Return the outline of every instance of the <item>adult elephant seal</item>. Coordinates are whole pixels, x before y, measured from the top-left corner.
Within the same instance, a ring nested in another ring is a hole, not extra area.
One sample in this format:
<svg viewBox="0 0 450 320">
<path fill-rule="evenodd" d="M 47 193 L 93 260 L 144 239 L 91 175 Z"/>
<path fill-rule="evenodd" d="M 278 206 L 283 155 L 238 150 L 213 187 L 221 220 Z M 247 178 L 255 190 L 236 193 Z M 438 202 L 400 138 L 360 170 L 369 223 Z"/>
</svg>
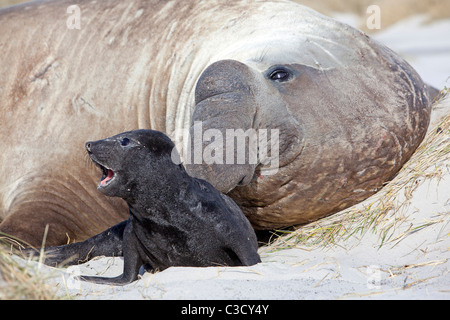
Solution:
<svg viewBox="0 0 450 320">
<path fill-rule="evenodd" d="M 428 127 L 430 110 L 426 87 L 413 68 L 391 51 L 359 31 L 294 3 L 283 1 L 102 1 L 78 1 L 74 8 L 73 1 L 58 0 L 29 3 L 3 10 L 0 14 L 0 90 L 2 151 L 0 157 L 0 214 L 3 219 L 0 230 L 37 246 L 41 245 L 45 228 L 49 224 L 46 246 L 84 240 L 127 218 L 125 203 L 102 197 L 95 189 L 96 169 L 89 168 L 83 147 L 85 142 L 133 129 L 149 128 L 167 133 L 180 147 L 185 129 L 206 135 L 190 144 L 194 155 L 202 146 L 206 155 L 229 155 L 228 160 L 239 158 L 238 152 L 217 148 L 222 133 L 224 149 L 234 137 L 226 137 L 227 130 L 255 130 L 260 141 L 265 129 L 267 153 L 259 152 L 256 161 L 217 164 L 202 157 L 187 165 L 190 174 L 208 181 L 220 191 L 227 193 L 236 201 L 256 229 L 269 229 L 309 222 L 341 210 L 370 196 L 398 171 L 420 143 Z M 278 162 L 277 169 L 267 174 L 263 168 Z"/>
</svg>

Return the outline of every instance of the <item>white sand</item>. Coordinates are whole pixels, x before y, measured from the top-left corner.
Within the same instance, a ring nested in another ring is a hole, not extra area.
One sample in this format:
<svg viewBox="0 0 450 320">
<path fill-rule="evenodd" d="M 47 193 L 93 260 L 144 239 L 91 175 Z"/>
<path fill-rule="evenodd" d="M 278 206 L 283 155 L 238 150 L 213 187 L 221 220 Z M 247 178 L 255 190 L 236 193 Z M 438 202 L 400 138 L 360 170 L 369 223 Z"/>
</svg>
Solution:
<svg viewBox="0 0 450 320">
<path fill-rule="evenodd" d="M 414 192 L 408 208 L 401 213 L 404 218 L 401 224 L 395 226 L 391 241 L 379 248 L 381 236 L 368 230 L 362 235 L 355 236 L 324 249 L 287 249 L 270 253 L 266 247 L 259 250 L 263 263 L 250 267 L 171 268 L 155 274 L 144 273 L 141 279 L 127 286 L 119 287 L 92 284 L 73 280 L 72 274 L 115 276 L 122 273 L 122 258 L 97 258 L 83 265 L 58 270 L 41 265 L 40 272 L 53 274 L 54 278 L 47 281 L 55 283 L 60 293 L 83 299 L 351 299 L 357 298 L 380 299 L 450 299 L 450 162 L 438 163 L 442 173 L 441 178 L 422 182 Z M 447 33 L 450 28 L 450 20 L 420 27 L 420 19 L 410 19 L 402 24 L 398 24 L 375 37 L 402 53 L 423 76 L 425 80 L 442 89 L 450 73 L 450 39 Z M 440 106 L 440 114 L 450 114 L 450 99 Z M 394 236 L 410 232 L 398 242 Z M 400 190 L 398 200 L 399 207 L 404 198 Z M 358 205 L 364 208 L 371 200 Z M 405 33 L 415 35 L 406 37 Z"/>
</svg>

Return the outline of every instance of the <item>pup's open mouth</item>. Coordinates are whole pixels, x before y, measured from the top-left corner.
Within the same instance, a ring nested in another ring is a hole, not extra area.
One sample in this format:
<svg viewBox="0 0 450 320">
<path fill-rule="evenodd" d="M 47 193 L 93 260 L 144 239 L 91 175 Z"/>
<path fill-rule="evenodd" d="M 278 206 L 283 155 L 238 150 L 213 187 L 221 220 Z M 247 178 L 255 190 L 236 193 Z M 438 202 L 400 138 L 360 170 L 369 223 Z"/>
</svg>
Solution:
<svg viewBox="0 0 450 320">
<path fill-rule="evenodd" d="M 111 181 L 115 178 L 115 174 L 113 170 L 103 165 L 94 159 L 95 158 L 91 156 L 91 160 L 100 168 L 102 172 L 102 176 L 99 184 L 98 187 L 104 187 L 111 183 Z"/>
<path fill-rule="evenodd" d="M 100 182 L 100 186 L 105 186 L 109 183 L 111 182 L 111 181 L 114 177 L 114 173 L 112 170 L 105 167 L 101 165 L 99 165 L 102 171 L 102 177 Z"/>
</svg>

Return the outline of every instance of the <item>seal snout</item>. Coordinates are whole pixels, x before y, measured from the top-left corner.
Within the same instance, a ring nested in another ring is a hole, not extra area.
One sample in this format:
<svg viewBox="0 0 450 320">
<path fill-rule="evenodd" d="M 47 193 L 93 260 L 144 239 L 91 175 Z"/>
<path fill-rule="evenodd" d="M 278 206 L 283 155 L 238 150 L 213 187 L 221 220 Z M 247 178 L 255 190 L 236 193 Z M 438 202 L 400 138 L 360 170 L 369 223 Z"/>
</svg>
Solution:
<svg viewBox="0 0 450 320">
<path fill-rule="evenodd" d="M 115 174 L 113 170 L 109 168 L 104 164 L 99 161 L 93 152 L 94 142 L 86 142 L 85 147 L 92 161 L 100 168 L 102 172 L 102 176 L 99 184 L 98 187 L 103 187 L 107 185 L 112 181 L 115 176 Z"/>
</svg>

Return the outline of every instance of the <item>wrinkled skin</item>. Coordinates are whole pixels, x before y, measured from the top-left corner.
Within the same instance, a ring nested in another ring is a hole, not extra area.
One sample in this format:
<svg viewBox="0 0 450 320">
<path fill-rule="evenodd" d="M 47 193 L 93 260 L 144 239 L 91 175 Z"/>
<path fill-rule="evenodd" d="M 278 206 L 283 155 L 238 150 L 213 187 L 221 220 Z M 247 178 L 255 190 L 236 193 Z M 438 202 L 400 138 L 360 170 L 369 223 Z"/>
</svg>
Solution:
<svg viewBox="0 0 450 320">
<path fill-rule="evenodd" d="M 345 71 L 335 70 L 319 70 L 299 64 L 291 64 L 275 67 L 289 73 L 289 78 L 281 82 L 268 79 L 269 73 L 258 74 L 243 64 L 232 61 L 221 61 L 210 66 L 200 78 L 196 96 L 197 103 L 192 121 L 202 121 L 203 128 L 223 128 L 222 133 L 228 128 L 280 128 L 280 167 L 276 175 L 261 175 L 264 165 L 235 165 L 232 171 L 227 165 L 205 164 L 187 166 L 191 174 L 208 180 L 220 190 L 228 193 L 241 207 L 256 228 L 280 227 L 309 222 L 350 206 L 374 193 L 399 170 L 415 149 L 428 125 L 428 100 L 418 77 L 399 61 L 392 62 L 392 69 L 385 74 L 392 87 L 382 85 L 367 87 L 372 79 L 381 77 L 379 69 L 368 69 L 363 73 L 363 66 L 347 67 Z M 403 105 L 396 107 L 398 97 L 394 91 L 415 92 L 420 95 L 407 94 Z M 413 79 L 410 84 L 395 80 L 396 71 Z M 229 79 L 232 69 L 234 80 L 226 88 L 224 78 Z M 358 95 L 356 100 L 341 104 L 351 95 Z M 302 92 L 301 102 L 296 94 L 299 87 Z M 264 102 L 264 113 L 257 107 Z M 362 85 L 365 90 L 357 90 Z M 207 82 L 207 90 L 203 85 Z"/>
<path fill-rule="evenodd" d="M 194 266 L 198 267 L 254 265 L 260 261 L 257 249 L 256 235 L 250 224 L 237 205 L 228 197 L 220 193 L 206 181 L 190 177 L 182 165 L 176 165 L 172 160 L 171 156 L 174 145 L 170 139 L 160 132 L 151 130 L 137 130 L 120 134 L 103 140 L 86 143 L 86 148 L 92 161 L 101 169 L 103 175 L 97 189 L 108 197 L 121 197 L 127 202 L 130 215 L 128 219 L 98 235 L 81 242 L 47 249 L 47 264 L 75 264 L 99 255 L 124 257 L 124 273 L 116 278 L 81 276 L 82 280 L 104 284 L 123 285 L 136 280 L 141 266 L 145 264 L 148 270 L 163 270 L 172 266 Z"/>
<path fill-rule="evenodd" d="M 201 121 L 203 133 L 212 128 L 225 135 L 227 129 L 279 130 L 278 156 L 279 168 L 269 176 L 265 170 L 272 157 L 270 140 L 267 156 L 250 163 L 218 164 L 202 162 L 186 163 L 186 170 L 193 176 L 202 178 L 234 199 L 256 229 L 271 229 L 314 221 L 357 203 L 374 193 L 402 167 L 424 137 L 428 125 L 430 110 L 427 88 L 412 67 L 390 50 L 359 31 L 296 4 L 283 1 L 238 1 L 213 3 L 209 1 L 80 1 L 81 29 L 68 29 L 66 8 L 74 3 L 62 0 L 27 4 L 1 11 L 0 66 L 0 135 L 4 148 L 0 158 L 0 231 L 13 235 L 35 246 L 40 246 L 46 225 L 50 225 L 46 245 L 57 245 L 86 239 L 125 219 L 127 214 L 125 203 L 102 196 L 95 190 L 96 170 L 88 165 L 83 152 L 84 142 L 139 128 L 149 128 L 164 132 L 176 142 L 182 155 L 188 146 L 183 140 L 186 131 L 195 132 L 195 122 Z M 191 148 L 208 147 L 210 141 L 191 143 Z"/>
</svg>

